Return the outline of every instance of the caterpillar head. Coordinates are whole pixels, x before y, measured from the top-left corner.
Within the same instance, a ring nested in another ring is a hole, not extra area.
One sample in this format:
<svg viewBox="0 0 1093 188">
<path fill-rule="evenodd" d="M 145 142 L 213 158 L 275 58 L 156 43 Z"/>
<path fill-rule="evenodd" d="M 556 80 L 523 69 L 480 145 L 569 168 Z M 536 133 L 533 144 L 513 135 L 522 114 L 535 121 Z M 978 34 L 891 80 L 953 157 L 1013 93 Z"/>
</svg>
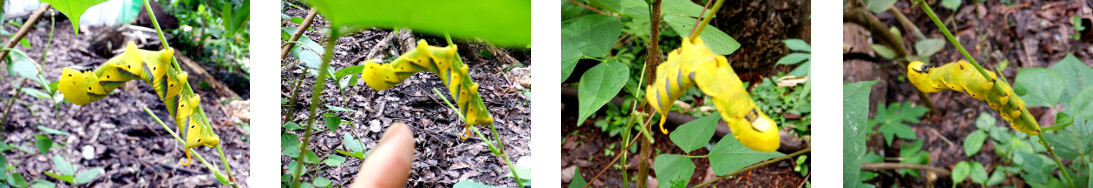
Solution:
<svg viewBox="0 0 1093 188">
<path fill-rule="evenodd" d="M 378 91 L 387 89 L 396 85 L 388 82 L 386 78 L 390 76 L 391 77 L 397 77 L 393 71 L 389 64 L 379 64 L 371 60 L 367 60 L 364 65 L 361 77 L 365 82 L 368 86 Z"/>
<path fill-rule="evenodd" d="M 58 81 L 58 89 L 64 96 L 67 99 L 72 103 L 78 105 L 84 105 L 91 102 L 91 98 L 87 91 L 87 74 L 83 74 L 89 69 L 78 67 L 67 67 L 62 70 L 61 78 Z"/>
<path fill-rule="evenodd" d="M 936 83 L 930 79 L 931 66 L 923 62 L 919 61 L 913 61 L 908 65 L 907 72 L 908 78 L 917 89 L 926 93 L 940 92 L 940 86 L 938 85 L 943 83 Z"/>
<path fill-rule="evenodd" d="M 737 127 L 733 129 L 733 135 L 744 145 L 756 151 L 769 152 L 778 149 L 780 145 L 779 131 L 776 123 L 764 113 L 753 107 L 749 113 L 745 116 L 744 121 L 729 122 L 736 125 L 730 125 L 730 127 Z"/>
</svg>

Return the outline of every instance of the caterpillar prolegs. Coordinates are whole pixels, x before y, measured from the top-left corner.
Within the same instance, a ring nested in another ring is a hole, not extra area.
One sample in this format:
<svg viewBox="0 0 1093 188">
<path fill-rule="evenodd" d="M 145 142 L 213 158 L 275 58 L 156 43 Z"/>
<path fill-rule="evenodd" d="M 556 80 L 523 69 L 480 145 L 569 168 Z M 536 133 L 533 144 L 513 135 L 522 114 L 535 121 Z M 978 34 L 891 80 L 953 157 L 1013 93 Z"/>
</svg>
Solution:
<svg viewBox="0 0 1093 188">
<path fill-rule="evenodd" d="M 219 138 L 199 115 L 194 115 L 199 109 L 200 96 L 195 94 L 182 92 L 183 87 L 189 75 L 171 64 L 174 50 L 170 48 L 158 51 L 139 50 L 131 40 L 127 46 L 126 51 L 110 59 L 94 70 L 82 67 L 67 67 L 62 70 L 62 74 L 58 82 L 58 89 L 72 104 L 83 105 L 102 99 L 112 91 L 130 80 L 142 80 L 151 84 L 157 95 L 163 102 L 174 119 L 180 134 L 183 130 L 188 130 L 185 136 L 185 151 L 188 159 L 182 165 L 188 165 L 191 160 L 189 149 L 201 145 L 213 147 L 218 144 Z"/>
<path fill-rule="evenodd" d="M 465 117 L 465 133 L 460 139 L 467 139 L 470 134 L 469 125 L 492 125 L 493 119 L 486 108 L 478 91 L 479 85 L 473 81 L 468 73 L 468 67 L 456 58 L 457 47 L 453 45 L 445 47 L 430 46 L 425 40 L 419 40 L 416 48 L 406 53 L 389 63 L 381 64 L 371 60 L 365 62 L 361 77 L 367 85 L 376 90 L 383 90 L 393 87 L 418 72 L 425 71 L 436 73 L 447 87 L 453 99 L 457 104 L 461 114 Z"/>
<path fill-rule="evenodd" d="M 987 72 L 991 79 L 984 78 L 971 64 L 961 60 L 955 63 L 949 63 L 938 67 L 934 67 L 919 61 L 911 62 L 908 66 L 908 76 L 913 85 L 922 92 L 927 93 L 939 92 L 949 89 L 959 92 L 966 92 L 973 98 L 985 102 L 993 109 L 997 111 L 1006 120 L 1010 122 L 1011 127 L 1026 134 L 1038 135 L 1040 131 L 1039 123 L 1021 117 L 1022 113 L 1027 113 L 1027 109 L 1023 101 L 1014 92 L 1012 88 L 1005 85 L 1001 88 L 1004 93 L 1000 93 L 993 89 L 995 83 L 990 81 L 998 77 L 992 72 Z"/>
<path fill-rule="evenodd" d="M 664 115 L 671 107 L 674 102 L 689 88 L 697 83 L 699 89 L 712 98 L 713 103 L 729 126 L 735 136 L 741 143 L 750 148 L 759 151 L 775 151 L 779 146 L 779 135 L 777 124 L 764 113 L 757 108 L 741 81 L 727 61 L 725 57 L 714 53 L 703 42 L 700 38 L 696 38 L 692 44 L 688 38 L 684 38 L 681 47 L 670 52 L 666 61 L 660 64 L 657 68 L 655 82 L 646 89 L 646 100 L 650 101 L 656 112 L 661 113 L 660 128 L 662 132 L 667 133 L 663 126 L 666 119 Z"/>
</svg>

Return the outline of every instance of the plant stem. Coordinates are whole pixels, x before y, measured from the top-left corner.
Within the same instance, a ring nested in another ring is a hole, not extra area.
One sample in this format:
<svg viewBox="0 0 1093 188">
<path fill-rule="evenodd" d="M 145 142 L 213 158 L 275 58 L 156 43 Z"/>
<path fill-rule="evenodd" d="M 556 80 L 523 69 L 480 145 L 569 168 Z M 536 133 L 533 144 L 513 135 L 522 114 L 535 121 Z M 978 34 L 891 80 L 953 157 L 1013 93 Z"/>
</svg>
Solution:
<svg viewBox="0 0 1093 188">
<path fill-rule="evenodd" d="M 724 1 L 725 0 L 717 0 L 714 5 L 706 16 L 707 17 L 703 18 L 702 23 L 696 27 L 694 31 L 691 34 L 689 38 L 693 42 L 702 32 L 718 11 L 722 5 Z"/>
<path fill-rule="evenodd" d="M 332 28 L 328 36 L 327 43 L 324 54 L 323 54 L 318 77 L 313 84 L 313 91 L 309 108 L 309 114 L 304 139 L 301 147 L 299 148 L 302 153 L 306 153 L 312 134 L 314 120 L 317 115 L 316 112 L 320 97 L 322 94 L 327 76 L 326 72 L 328 71 L 333 54 L 333 48 L 335 47 L 337 39 L 340 36 L 336 29 Z M 300 172 L 304 164 L 300 164 L 293 172 L 293 178 L 292 187 L 299 187 L 299 183 L 301 176 Z M 296 160 L 302 162 L 304 155 L 299 155 Z"/>
<path fill-rule="evenodd" d="M 10 38 L 9 39 L 2 50 L 0 50 L 0 62 L 7 59 L 7 56 L 11 50 L 17 44 L 22 40 L 32 27 L 34 27 L 36 23 L 43 13 L 50 8 L 50 4 L 43 3 L 27 20 L 23 25 L 17 32 L 17 33 Z"/>
<path fill-rule="evenodd" d="M 704 182 L 692 187 L 705 187 L 711 184 L 716 182 L 733 176 L 737 174 L 751 170 L 756 168 L 775 163 L 776 162 L 794 157 L 811 151 L 811 147 L 798 151 L 788 155 L 783 156 L 766 161 L 752 165 L 742 169 L 737 170 L 731 173 L 727 174 L 706 182 Z"/>
<path fill-rule="evenodd" d="M 177 134 L 157 117 L 151 110 L 146 107 L 142 107 L 145 112 L 150 116 L 159 124 L 171 135 L 178 141 L 182 144 L 186 144 L 185 143 L 178 134 Z M 218 169 L 205 160 L 202 155 L 191 148 L 188 152 L 193 153 L 209 170 L 213 172 L 215 176 L 219 179 L 223 176 Z M 233 182 L 235 181 L 230 181 L 229 184 L 233 187 L 237 187 L 239 186 Z M 221 163 L 228 163 L 223 157 Z M 223 156 L 223 154 L 220 155 Z"/>
<path fill-rule="evenodd" d="M 1004 81 L 1000 82 L 989 76 L 988 72 L 981 66 L 953 36 L 947 28 L 924 0 L 916 0 L 920 7 L 935 24 L 951 43 L 976 69 L 979 73 L 993 84 L 993 89 L 997 92 L 1003 94 L 1007 94 L 1002 87 L 1009 88 L 1011 87 Z M 1012 101 L 1019 100 L 1019 96 L 1011 96 L 1011 100 L 1007 105 L 1021 109 L 1022 113 L 1020 118 L 1024 118 L 1024 121 L 1031 122 L 1034 127 L 1036 128 L 1041 144 L 1046 148 L 1062 171 L 1062 173 L 1071 187 L 1075 187 L 1075 183 L 1071 178 L 1069 174 L 1069 170 L 1062 164 L 1057 155 L 1049 144 L 1048 144 L 1040 133 L 1039 125 L 1035 119 L 1031 115 L 1026 108 Z"/>
<path fill-rule="evenodd" d="M 43 51 L 39 61 L 38 60 L 39 63 L 44 62 L 46 57 L 48 57 L 48 53 L 50 49 L 52 41 L 55 25 L 55 16 L 50 16 L 51 23 L 50 21 L 51 26 L 48 35 L 47 43 L 45 46 L 45 50 Z M 41 74 L 41 70 L 40 69 L 39 74 Z"/>
</svg>

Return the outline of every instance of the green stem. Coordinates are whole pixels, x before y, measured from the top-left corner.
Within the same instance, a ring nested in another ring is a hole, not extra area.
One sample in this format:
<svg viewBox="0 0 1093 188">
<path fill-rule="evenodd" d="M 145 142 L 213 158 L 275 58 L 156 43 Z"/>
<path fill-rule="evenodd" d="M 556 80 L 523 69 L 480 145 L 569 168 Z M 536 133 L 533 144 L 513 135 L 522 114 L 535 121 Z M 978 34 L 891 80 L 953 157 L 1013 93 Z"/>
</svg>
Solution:
<svg viewBox="0 0 1093 188">
<path fill-rule="evenodd" d="M 150 116 L 159 124 L 171 135 L 179 142 L 184 145 L 185 143 L 181 137 L 177 134 L 157 117 L 151 110 L 146 107 L 142 107 L 145 112 Z M 195 150 L 190 148 L 188 152 L 190 152 L 197 157 L 202 164 L 206 166 L 209 170 L 213 172 L 215 176 L 219 179 L 223 179 L 223 175 L 219 172 L 221 171 L 208 162 L 208 161 L 204 159 L 202 155 Z M 238 187 L 238 185 L 233 182 L 228 183 L 233 187 Z M 221 163 L 228 163 L 223 157 Z"/>
<path fill-rule="evenodd" d="M 999 93 L 1006 94 L 1002 88 L 1004 87 L 1009 88 L 1010 86 L 1005 82 L 999 82 L 994 78 L 990 77 L 988 73 L 967 51 L 953 36 L 944 24 L 932 10 L 924 0 L 915 0 L 920 7 L 935 24 L 945 36 L 958 50 L 976 69 L 979 73 L 992 83 L 995 83 L 992 88 Z M 1057 155 L 1049 144 L 1044 140 L 1042 135 L 1037 132 L 1041 142 L 1052 156 L 1057 164 L 1063 172 L 1064 178 L 1067 180 L 1071 187 L 1075 187 L 1075 185 L 1069 174 L 1069 170 L 1062 164 Z M 1024 118 L 1028 122 L 1038 122 L 1031 115 L 1026 108 L 1019 106 L 1014 102 L 1012 100 L 1017 100 L 1019 96 L 1012 96 L 1011 102 L 1007 103 L 1012 107 L 1016 107 L 1022 111 L 1020 118 Z M 1038 125 L 1034 125 L 1038 130 Z"/>
<path fill-rule="evenodd" d="M 788 155 L 783 156 L 759 163 L 752 165 L 742 169 L 737 170 L 731 173 L 727 174 L 706 182 L 704 182 L 692 187 L 705 187 L 711 184 L 716 182 L 733 176 L 737 174 L 751 170 L 756 168 L 775 163 L 776 162 L 794 157 L 811 151 L 811 147 L 798 151 Z"/>
<path fill-rule="evenodd" d="M 313 85 L 313 91 L 309 108 L 309 115 L 304 138 L 302 145 L 300 148 L 301 153 L 306 153 L 312 134 L 314 120 L 317 115 L 316 112 L 320 97 L 325 86 L 325 81 L 327 80 L 327 76 L 326 72 L 328 71 L 333 54 L 333 48 L 335 47 L 337 38 L 340 36 L 336 29 L 331 29 L 327 42 L 320 67 L 318 77 Z M 304 164 L 300 164 L 293 172 L 293 178 L 292 187 L 299 187 L 299 184 L 301 176 L 300 172 Z M 302 162 L 304 155 L 299 155 L 296 159 L 296 161 Z"/>
<path fill-rule="evenodd" d="M 692 32 L 689 38 L 693 42 L 700 34 L 712 19 L 717 12 L 723 4 L 724 0 L 717 0 L 714 5 L 699 25 L 695 28 L 694 32 Z"/>
</svg>

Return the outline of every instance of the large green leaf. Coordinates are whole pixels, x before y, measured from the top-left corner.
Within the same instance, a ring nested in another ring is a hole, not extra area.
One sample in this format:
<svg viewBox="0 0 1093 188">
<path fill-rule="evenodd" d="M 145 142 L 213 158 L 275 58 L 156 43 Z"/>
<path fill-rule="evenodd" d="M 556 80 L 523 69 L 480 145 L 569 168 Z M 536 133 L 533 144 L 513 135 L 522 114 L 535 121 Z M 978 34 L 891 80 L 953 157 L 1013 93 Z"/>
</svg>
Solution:
<svg viewBox="0 0 1093 188">
<path fill-rule="evenodd" d="M 954 184 L 959 184 L 965 180 L 968 176 L 969 175 L 971 170 L 971 166 L 968 162 L 964 161 L 959 161 L 952 170 L 951 177 L 953 181 Z"/>
<path fill-rule="evenodd" d="M 614 43 L 620 35 L 622 30 L 622 24 L 617 17 L 605 15 L 593 14 L 562 21 L 562 32 L 561 40 L 563 48 L 574 48 L 582 54 L 591 57 L 602 57 L 607 55 Z M 563 50 L 563 52 L 570 53 L 570 50 Z"/>
<path fill-rule="evenodd" d="M 1014 88 L 1017 93 L 1026 103 L 1027 107 L 1040 106 L 1044 106 L 1053 107 L 1059 100 L 1067 84 L 1062 75 L 1050 69 L 1042 68 L 1021 68 L 1018 73 L 1014 84 Z"/>
<path fill-rule="evenodd" d="M 1074 160 L 1082 154 L 1082 148 L 1078 146 L 1080 146 L 1081 140 L 1072 132 L 1068 130 L 1058 130 L 1058 132 L 1056 133 L 1045 132 L 1043 136 L 1047 142 L 1053 146 L 1054 150 L 1058 156 L 1062 159 L 1070 160 Z"/>
<path fill-rule="evenodd" d="M 578 88 L 579 108 L 578 125 L 581 125 L 586 118 L 600 109 L 604 105 L 617 95 L 629 77 L 629 71 L 625 64 L 613 62 L 603 62 L 585 72 L 582 76 Z"/>
<path fill-rule="evenodd" d="M 409 27 L 416 32 L 429 33 L 439 36 L 449 32 L 453 37 L 466 38 L 479 38 L 500 45 L 524 46 L 530 43 L 530 13 L 531 9 L 529 1 L 495 0 L 474 0 L 458 1 L 436 0 L 402 1 L 372 0 L 309 0 L 309 4 L 330 21 L 333 28 L 351 27 L 360 28 L 379 27 L 384 28 Z"/>
<path fill-rule="evenodd" d="M 1093 120 L 1093 87 L 1087 87 L 1077 94 L 1076 94 L 1074 99 L 1070 102 L 1067 108 L 1074 108 L 1070 111 L 1075 113 L 1071 115 L 1077 119 Z"/>
<path fill-rule="evenodd" d="M 1069 54 L 1056 64 L 1049 68 L 1053 70 L 1061 75 L 1067 83 L 1063 93 L 1059 101 L 1061 103 L 1066 104 L 1082 89 L 1093 85 L 1093 68 L 1091 68 L 1073 55 L 1074 54 Z"/>
<path fill-rule="evenodd" d="M 677 188 L 686 187 L 696 167 L 688 155 L 662 154 L 656 157 L 654 161 L 654 171 L 656 172 L 658 183 L 661 187 Z"/>
<path fill-rule="evenodd" d="M 75 175 L 76 171 L 75 167 L 69 162 L 65 160 L 62 156 L 58 155 L 54 155 L 52 159 L 53 161 L 54 169 L 62 175 Z"/>
<path fill-rule="evenodd" d="M 590 4 L 597 4 L 607 8 L 608 9 L 612 9 L 621 14 L 632 17 L 636 19 L 642 18 L 647 19 L 649 18 L 649 6 L 647 2 L 643 0 L 609 0 L 605 1 L 601 0 L 589 1 Z M 687 0 L 662 0 L 661 5 L 661 12 L 662 16 L 671 15 L 678 15 L 694 17 L 698 17 L 701 13 L 703 9 L 703 6 Z"/>
<path fill-rule="evenodd" d="M 76 175 L 74 181 L 78 184 L 85 184 L 90 182 L 97 176 L 104 171 L 103 168 L 92 168 L 80 173 Z"/>
<path fill-rule="evenodd" d="M 783 41 L 790 50 L 795 51 L 811 52 L 810 46 L 808 43 L 801 39 L 785 39 L 787 40 L 783 40 Z"/>
<path fill-rule="evenodd" d="M 869 102 L 868 100 L 872 86 L 880 81 L 864 81 L 862 82 L 843 84 L 843 97 L 842 138 L 843 142 L 842 147 L 842 159 L 843 187 L 857 187 L 860 183 L 860 173 L 861 162 L 865 155 L 866 149 L 866 131 L 870 126 L 866 123 L 869 112 Z"/>
<path fill-rule="evenodd" d="M 939 51 L 943 49 L 947 43 L 945 40 L 937 38 L 930 38 L 932 39 L 927 39 L 919 41 L 915 43 L 915 48 L 916 52 L 919 56 L 928 57 Z"/>
<path fill-rule="evenodd" d="M 707 25 L 706 27 L 699 36 L 708 47 L 715 53 L 723 55 L 727 55 L 732 53 L 736 50 L 740 48 L 740 44 L 730 36 L 713 26 Z M 669 14 L 664 16 L 664 21 L 676 32 L 683 36 L 687 36 L 691 31 L 697 19 L 692 17 L 673 15 Z"/>
<path fill-rule="evenodd" d="M 577 48 L 575 43 L 571 43 L 563 42 L 561 52 L 561 81 L 563 82 L 569 78 L 572 72 L 575 68 L 582 54 Z"/>
<path fill-rule="evenodd" d="M 783 156 L 784 154 L 776 152 L 762 152 L 750 149 L 742 144 L 733 136 L 726 135 L 710 150 L 709 157 L 711 167 L 716 175 L 721 176 L 751 165 L 771 158 Z"/>
<path fill-rule="evenodd" d="M 709 143 L 709 141 L 715 131 L 718 121 L 720 118 L 720 114 L 714 113 L 710 115 L 684 124 L 677 127 L 674 131 L 670 133 L 670 139 L 686 153 L 688 153 L 694 150 L 702 147 Z"/>
<path fill-rule="evenodd" d="M 974 131 L 970 134 L 965 137 L 963 145 L 964 150 L 966 155 L 970 157 L 974 155 L 979 152 L 987 138 L 987 134 L 984 129 L 979 129 Z"/>
<path fill-rule="evenodd" d="M 917 137 L 912 127 L 902 122 L 919 123 L 919 117 L 929 111 L 927 108 L 919 106 L 914 106 L 909 102 L 903 104 L 899 103 L 893 103 L 886 108 L 882 103 L 877 108 L 877 112 L 874 118 L 867 123 L 871 125 L 880 124 L 879 130 L 885 138 L 887 145 L 891 145 L 892 141 L 894 141 L 895 136 L 905 139 L 916 139 Z"/>
<path fill-rule="evenodd" d="M 106 1 L 107 0 L 42 0 L 42 2 L 48 3 L 55 9 L 63 13 L 70 19 L 75 33 L 78 35 L 78 31 L 80 18 L 88 8 Z"/>
</svg>

